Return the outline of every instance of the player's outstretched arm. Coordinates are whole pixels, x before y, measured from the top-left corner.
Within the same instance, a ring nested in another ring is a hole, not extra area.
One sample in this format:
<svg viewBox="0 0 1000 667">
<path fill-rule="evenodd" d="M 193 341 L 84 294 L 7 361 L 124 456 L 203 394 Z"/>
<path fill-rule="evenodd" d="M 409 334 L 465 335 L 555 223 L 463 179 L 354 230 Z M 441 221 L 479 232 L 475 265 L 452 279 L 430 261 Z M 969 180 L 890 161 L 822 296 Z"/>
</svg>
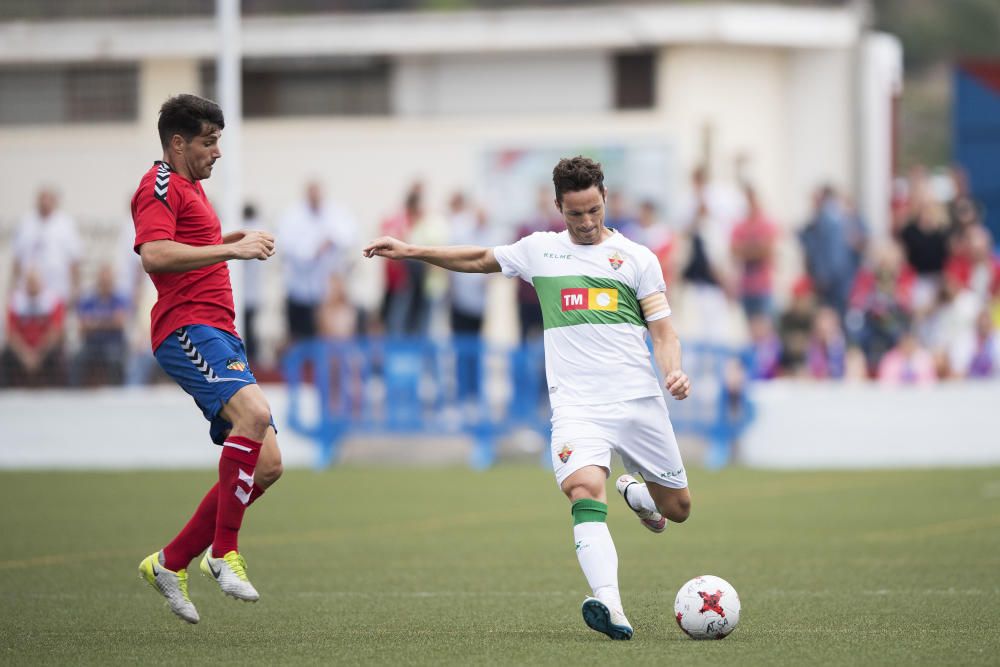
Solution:
<svg viewBox="0 0 1000 667">
<path fill-rule="evenodd" d="M 363 250 L 363 255 L 368 258 L 379 256 L 394 260 L 409 259 L 418 260 L 453 271 L 471 273 L 492 273 L 499 272 L 501 268 L 494 255 L 493 249 L 479 246 L 420 246 L 409 244 L 394 238 L 386 236 L 371 241 Z"/>
<path fill-rule="evenodd" d="M 247 231 L 237 240 L 219 245 L 193 246 L 166 239 L 151 241 L 142 244 L 139 249 L 144 270 L 148 273 L 164 273 L 189 271 L 232 259 L 266 259 L 275 253 L 274 237 L 266 232 Z"/>
<path fill-rule="evenodd" d="M 690 380 L 681 367 L 681 346 L 679 338 L 668 317 L 664 317 L 647 323 L 653 346 L 654 359 L 664 378 L 664 385 L 668 391 L 675 399 L 680 400 L 687 398 L 690 393 L 691 387 Z"/>
</svg>

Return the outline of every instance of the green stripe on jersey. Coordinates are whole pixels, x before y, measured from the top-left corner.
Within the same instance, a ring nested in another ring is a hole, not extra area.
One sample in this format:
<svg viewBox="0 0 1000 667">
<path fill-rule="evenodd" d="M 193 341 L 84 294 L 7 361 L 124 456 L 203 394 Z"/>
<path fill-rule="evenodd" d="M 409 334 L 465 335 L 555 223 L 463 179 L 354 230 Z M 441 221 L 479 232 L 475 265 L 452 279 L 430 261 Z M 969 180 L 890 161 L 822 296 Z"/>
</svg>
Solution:
<svg viewBox="0 0 1000 667">
<path fill-rule="evenodd" d="M 579 276 L 534 277 L 532 281 L 538 295 L 542 310 L 544 327 L 546 329 L 584 324 L 615 324 L 628 323 L 645 328 L 645 322 L 634 289 L 618 279 Z"/>
</svg>

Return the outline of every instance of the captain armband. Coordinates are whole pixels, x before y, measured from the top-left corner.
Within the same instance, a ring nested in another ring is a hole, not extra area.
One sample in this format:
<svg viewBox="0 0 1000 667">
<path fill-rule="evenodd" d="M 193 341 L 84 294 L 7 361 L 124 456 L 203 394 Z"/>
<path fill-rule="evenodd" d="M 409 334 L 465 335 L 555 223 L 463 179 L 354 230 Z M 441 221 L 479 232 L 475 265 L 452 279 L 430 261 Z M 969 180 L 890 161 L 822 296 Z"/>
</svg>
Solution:
<svg viewBox="0 0 1000 667">
<path fill-rule="evenodd" d="M 640 300 L 641 309 L 645 320 L 649 322 L 658 320 L 668 316 L 672 313 L 664 292 L 656 292 Z"/>
</svg>

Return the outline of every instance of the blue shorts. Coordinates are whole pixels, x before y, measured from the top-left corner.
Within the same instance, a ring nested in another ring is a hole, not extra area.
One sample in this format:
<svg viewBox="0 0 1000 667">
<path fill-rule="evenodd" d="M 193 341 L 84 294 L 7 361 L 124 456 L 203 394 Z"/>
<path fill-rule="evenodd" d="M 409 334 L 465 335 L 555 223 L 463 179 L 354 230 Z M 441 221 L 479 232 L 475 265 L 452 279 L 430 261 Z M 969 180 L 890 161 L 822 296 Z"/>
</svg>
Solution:
<svg viewBox="0 0 1000 667">
<path fill-rule="evenodd" d="M 256 379 L 249 367 L 243 340 L 229 333 L 208 325 L 195 324 L 182 327 L 176 330 L 158 346 L 154 354 L 161 367 L 192 397 L 210 424 L 210 435 L 213 442 L 221 445 L 233 425 L 219 415 L 223 407 L 239 390 L 250 384 L 256 384 Z M 272 415 L 271 424 L 277 432 Z"/>
</svg>

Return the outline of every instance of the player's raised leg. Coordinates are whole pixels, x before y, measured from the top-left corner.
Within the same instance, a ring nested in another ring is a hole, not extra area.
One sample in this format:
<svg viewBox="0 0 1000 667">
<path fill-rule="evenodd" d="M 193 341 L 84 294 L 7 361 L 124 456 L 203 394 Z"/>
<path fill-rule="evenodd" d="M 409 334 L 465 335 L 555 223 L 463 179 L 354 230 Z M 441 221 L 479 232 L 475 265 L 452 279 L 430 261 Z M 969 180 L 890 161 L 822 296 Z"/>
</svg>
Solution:
<svg viewBox="0 0 1000 667">
<path fill-rule="evenodd" d="M 657 509 L 668 521 L 676 523 L 683 523 L 690 515 L 692 503 L 689 488 L 674 488 L 655 483 L 644 485 L 646 491 L 652 499 Z"/>
<path fill-rule="evenodd" d="M 201 571 L 215 579 L 226 594 L 241 600 L 256 601 L 260 596 L 247 577 L 245 560 L 238 550 L 238 535 L 245 511 L 256 495 L 275 482 L 282 472 L 281 460 L 271 419 L 270 409 L 259 386 L 252 384 L 244 387 L 233 395 L 220 414 L 232 424 L 232 430 L 224 441 L 219 463 L 219 478 L 215 527 L 212 545 L 201 562 Z"/>
<path fill-rule="evenodd" d="M 618 478 L 616 485 L 617 490 L 622 496 L 629 508 L 633 510 L 644 526 L 655 533 L 661 533 L 665 530 L 668 520 L 677 523 L 682 523 L 689 517 L 691 506 L 691 498 L 688 488 L 673 488 L 655 484 L 650 485 L 639 481 L 633 475 L 625 474 Z"/>
<path fill-rule="evenodd" d="M 607 509 L 605 486 L 607 475 L 606 469 L 600 466 L 588 465 L 570 474 L 561 484 L 561 488 L 571 502 L 574 522 L 574 538 L 578 560 L 594 595 L 584 601 L 582 611 L 584 619 L 589 627 L 616 640 L 626 640 L 632 638 L 633 630 L 623 611 L 618 582 L 618 559 L 616 549 L 606 523 Z"/>
<path fill-rule="evenodd" d="M 663 533 L 668 522 L 681 523 L 687 519 L 691 510 L 691 500 L 686 473 L 672 426 L 669 421 L 663 397 L 648 397 L 631 401 L 625 404 L 630 417 L 627 446 L 618 447 L 626 470 L 641 472 L 641 479 L 627 473 L 619 477 L 616 484 L 617 490 L 645 527 L 655 533 Z"/>
</svg>

